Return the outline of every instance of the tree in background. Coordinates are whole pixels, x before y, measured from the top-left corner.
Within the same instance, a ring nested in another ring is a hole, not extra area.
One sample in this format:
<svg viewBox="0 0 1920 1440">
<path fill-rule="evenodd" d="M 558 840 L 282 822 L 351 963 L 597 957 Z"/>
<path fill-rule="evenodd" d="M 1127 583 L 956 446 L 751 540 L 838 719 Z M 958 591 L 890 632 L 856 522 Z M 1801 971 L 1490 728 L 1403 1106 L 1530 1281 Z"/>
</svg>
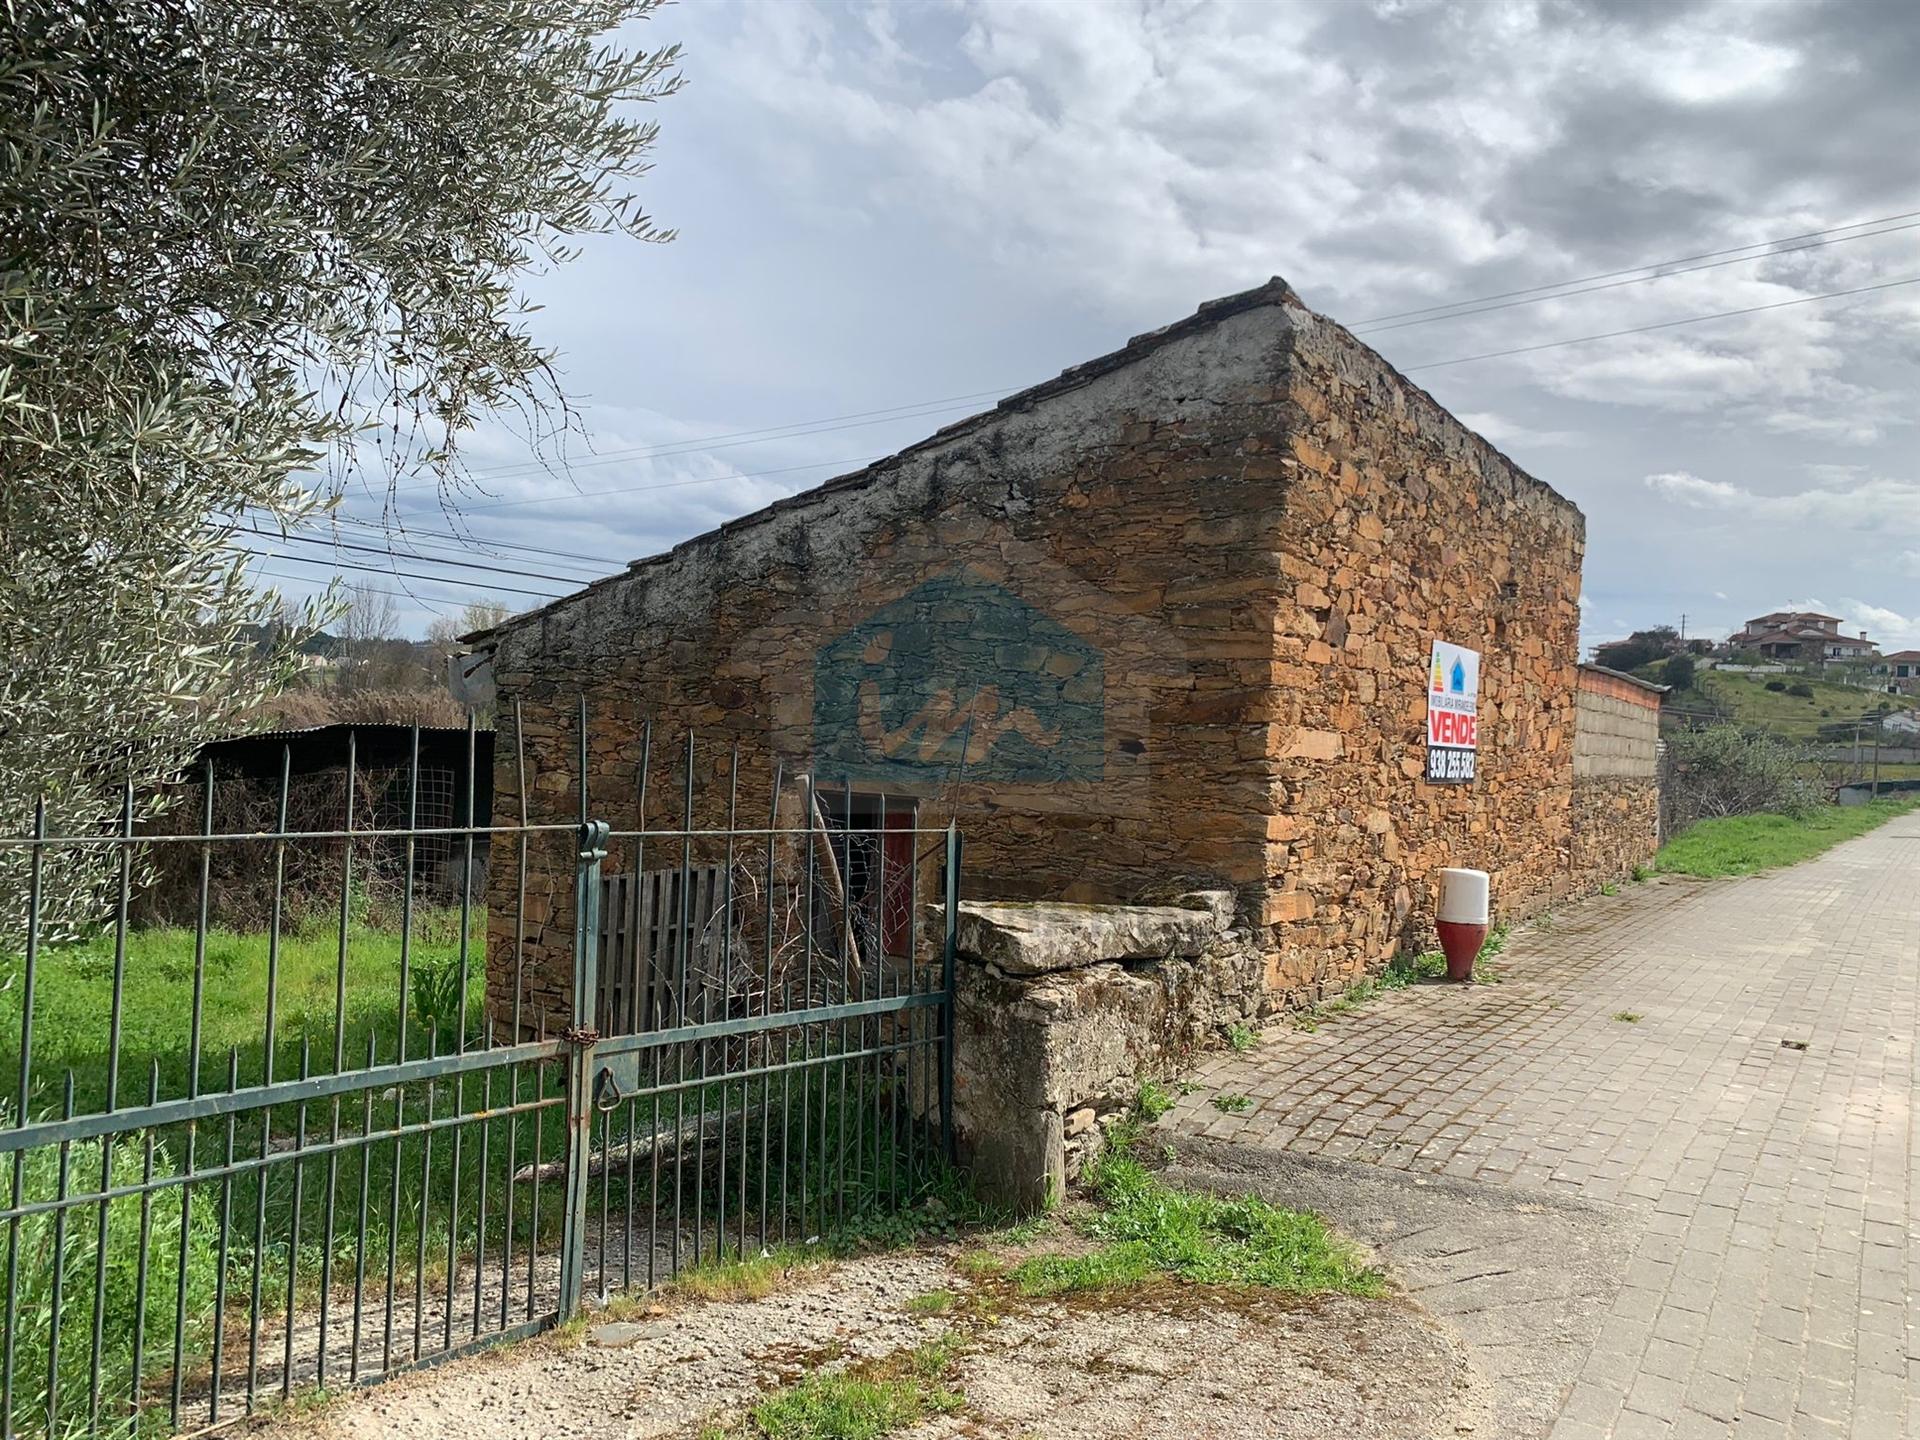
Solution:
<svg viewBox="0 0 1920 1440">
<path fill-rule="evenodd" d="M 334 0 L 13 0 L 0 49 L 0 544 L 0 828 L 19 834 L 44 796 L 50 833 L 86 833 L 113 822 L 124 782 L 142 787 L 178 772 L 204 737 L 259 700 L 284 672 L 247 655 L 279 601 L 251 583 L 233 537 L 296 526 L 357 481 L 382 492 L 403 475 L 427 475 L 458 499 L 461 437 L 487 412 L 511 408 L 536 435 L 565 427 L 567 411 L 515 287 L 524 272 L 570 259 L 573 236 L 597 231 L 666 240 L 631 195 L 656 134 L 633 110 L 678 88 L 677 50 L 623 51 L 598 38 L 653 11 L 662 0 L 402 0 L 376 7 Z M 47 857 L 48 915 L 63 925 L 85 921 L 101 875 L 69 851 Z M 1 941 L 23 922 L 25 851 L 0 849 Z"/>
<path fill-rule="evenodd" d="M 1662 681 L 1677 691 L 1688 691 L 1694 686 L 1696 675 L 1696 662 L 1692 654 L 1683 652 L 1668 657 L 1662 667 Z"/>
<path fill-rule="evenodd" d="M 1599 645 L 1595 651 L 1595 663 L 1610 669 L 1629 672 L 1683 651 L 1685 645 L 1676 629 L 1670 626 L 1658 626 L 1634 632 L 1626 639 Z"/>
</svg>

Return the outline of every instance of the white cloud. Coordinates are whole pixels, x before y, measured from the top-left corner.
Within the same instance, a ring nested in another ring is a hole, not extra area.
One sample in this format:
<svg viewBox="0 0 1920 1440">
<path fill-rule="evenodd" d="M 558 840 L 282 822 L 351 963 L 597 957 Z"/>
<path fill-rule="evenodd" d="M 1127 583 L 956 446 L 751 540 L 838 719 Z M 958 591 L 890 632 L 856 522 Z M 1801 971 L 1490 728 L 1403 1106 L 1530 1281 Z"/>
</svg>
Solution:
<svg viewBox="0 0 1920 1440">
<path fill-rule="evenodd" d="M 1682 470 L 1647 475 L 1644 483 L 1659 496 L 1685 506 L 1763 520 L 1774 526 L 1815 525 L 1883 534 L 1920 535 L 1920 482 L 1875 478 L 1845 487 L 1826 487 L 1774 494 L 1762 493 L 1726 482 L 1706 479 Z"/>
</svg>

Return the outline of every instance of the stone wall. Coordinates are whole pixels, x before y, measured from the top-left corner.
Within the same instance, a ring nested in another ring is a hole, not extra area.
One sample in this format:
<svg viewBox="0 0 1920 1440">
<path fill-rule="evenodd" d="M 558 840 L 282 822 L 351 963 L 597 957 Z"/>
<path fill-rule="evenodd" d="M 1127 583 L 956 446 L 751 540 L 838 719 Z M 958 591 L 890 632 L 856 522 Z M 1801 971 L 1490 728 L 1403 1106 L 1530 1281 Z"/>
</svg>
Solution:
<svg viewBox="0 0 1920 1440">
<path fill-rule="evenodd" d="M 960 916 L 956 978 L 954 1120 L 957 1148 L 983 1194 L 1024 1210 L 1056 1201 L 1102 1141 L 1106 1126 L 1135 1103 L 1143 1078 L 1171 1076 L 1188 1068 L 1196 1052 L 1259 1013 L 1264 1004 L 1262 951 L 1248 928 L 1234 924 L 1235 897 L 1226 891 L 1180 894 L 1168 905 L 1136 906 L 964 902 Z"/>
<path fill-rule="evenodd" d="M 1272 987 L 1308 1000 L 1342 989 L 1398 951 L 1427 943 L 1439 867 L 1465 865 L 1491 872 L 1496 911 L 1503 919 L 1529 915 L 1565 891 L 1570 847 L 1574 669 L 1584 525 L 1576 508 L 1516 467 L 1345 331 L 1317 316 L 1299 315 L 1293 330 L 1286 400 L 1291 499 L 1267 541 L 1278 558 L 1263 774 L 1271 795 L 1266 864 Z M 1477 779 L 1459 787 L 1424 781 L 1427 662 L 1435 638 L 1476 649 L 1482 656 Z"/>
<path fill-rule="evenodd" d="M 1662 688 L 1594 666 L 1578 667 L 1573 775 L 1573 847 L 1569 865 L 1575 891 L 1588 891 L 1623 880 L 1651 860 L 1660 842 L 1659 765 L 1659 725 Z"/>
<path fill-rule="evenodd" d="M 646 785 L 651 825 L 678 824 L 691 728 L 696 825 L 720 823 L 730 794 L 743 816 L 803 824 L 798 774 L 914 800 L 928 825 L 957 817 L 967 836 L 966 895 L 1120 903 L 1171 888 L 1229 889 L 1267 965 L 1269 1004 L 1312 1002 L 1419 938 L 1431 908 L 1431 871 L 1464 862 L 1493 870 L 1502 914 L 1524 913 L 1567 883 L 1573 674 L 1583 523 L 1577 509 L 1513 466 L 1369 350 L 1276 283 L 1218 303 L 864 470 L 735 521 L 499 629 L 489 640 L 499 695 L 498 810 L 550 823 L 579 813 L 578 696 L 587 696 L 586 808 L 626 829 L 638 817 L 644 722 L 657 721 Z M 515 955 L 514 867 L 495 867 L 490 985 L 498 998 L 524 966 L 529 1009 L 564 1009 L 569 972 L 571 860 L 561 844 L 531 857 L 527 947 Z M 1426 785 L 1421 755 L 1428 646 L 1440 637 L 1484 653 L 1480 780 L 1464 788 Z M 775 767 L 789 782 L 775 809 Z"/>
</svg>

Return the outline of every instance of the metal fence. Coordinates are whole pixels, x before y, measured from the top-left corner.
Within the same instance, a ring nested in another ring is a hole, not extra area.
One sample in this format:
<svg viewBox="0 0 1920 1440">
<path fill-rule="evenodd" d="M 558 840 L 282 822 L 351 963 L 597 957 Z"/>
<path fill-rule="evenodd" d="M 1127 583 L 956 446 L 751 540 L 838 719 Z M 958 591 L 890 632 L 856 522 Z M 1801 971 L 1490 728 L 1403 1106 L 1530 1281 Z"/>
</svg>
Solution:
<svg viewBox="0 0 1920 1440">
<path fill-rule="evenodd" d="M 0 1133 L 1 1435 L 45 1437 L 212 1429 L 309 1388 L 355 1385 L 551 1326 L 575 1313 L 585 1295 L 666 1282 L 684 1267 L 814 1239 L 917 1199 L 944 1169 L 950 1137 L 952 947 L 962 847 L 954 828 L 923 828 L 869 797 L 773 776 L 765 825 L 739 823 L 739 749 L 731 751 L 724 825 L 696 826 L 694 744 L 658 763 L 681 770 L 674 824 L 649 822 L 644 778 L 656 757 L 646 737 L 634 821 L 624 828 L 586 810 L 564 822 L 530 823 L 523 755 L 516 822 L 449 825 L 359 829 L 350 788 L 340 829 L 287 829 L 274 830 L 215 833 L 212 775 L 198 834 L 47 835 L 43 809 L 29 834 L 0 840 L 27 853 L 24 949 L 0 958 L 0 1072 L 15 1078 Z M 78 851 L 111 870 L 114 915 L 95 936 L 55 945 L 42 931 L 48 860 Z M 530 876 L 565 876 L 571 1000 L 557 1018 L 531 1001 Z M 198 854 L 198 920 L 178 929 L 144 929 L 129 922 L 144 852 L 184 845 Z M 250 935 L 208 925 L 215 855 L 247 846 L 272 877 L 274 901 L 265 929 Z M 332 857 L 338 900 L 325 924 L 290 922 L 279 899 L 290 855 Z M 467 876 L 456 905 L 419 904 L 410 860 L 424 843 L 454 846 Z M 377 866 L 403 878 L 397 908 L 370 916 L 355 876 Z M 492 889 L 478 893 L 473 853 L 490 840 Z M 600 949 L 611 935 L 613 983 L 602 985 Z"/>
</svg>

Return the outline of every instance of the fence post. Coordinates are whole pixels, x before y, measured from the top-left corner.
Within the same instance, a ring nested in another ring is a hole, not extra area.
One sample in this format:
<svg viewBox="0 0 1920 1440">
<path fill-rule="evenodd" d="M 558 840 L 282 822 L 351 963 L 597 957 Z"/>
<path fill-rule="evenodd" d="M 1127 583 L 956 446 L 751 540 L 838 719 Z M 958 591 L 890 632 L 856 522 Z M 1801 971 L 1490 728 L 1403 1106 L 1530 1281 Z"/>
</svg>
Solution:
<svg viewBox="0 0 1920 1440">
<path fill-rule="evenodd" d="M 943 1003 L 940 1010 L 942 1033 L 939 1106 L 942 1146 L 948 1162 L 953 1163 L 956 1157 L 952 1117 L 955 1061 L 954 1048 L 955 1037 L 957 925 L 962 842 L 955 820 L 947 827 L 944 904 L 945 916 L 942 974 Z"/>
<path fill-rule="evenodd" d="M 583 821 L 580 826 L 577 858 L 572 1023 L 564 1037 L 569 1043 L 567 1086 L 568 1131 L 566 1197 L 560 1253 L 559 1322 L 564 1323 L 576 1314 L 582 1292 L 590 1146 L 594 1109 L 591 1086 L 594 1051 L 602 861 L 606 858 L 610 827 L 606 821 Z"/>
</svg>

